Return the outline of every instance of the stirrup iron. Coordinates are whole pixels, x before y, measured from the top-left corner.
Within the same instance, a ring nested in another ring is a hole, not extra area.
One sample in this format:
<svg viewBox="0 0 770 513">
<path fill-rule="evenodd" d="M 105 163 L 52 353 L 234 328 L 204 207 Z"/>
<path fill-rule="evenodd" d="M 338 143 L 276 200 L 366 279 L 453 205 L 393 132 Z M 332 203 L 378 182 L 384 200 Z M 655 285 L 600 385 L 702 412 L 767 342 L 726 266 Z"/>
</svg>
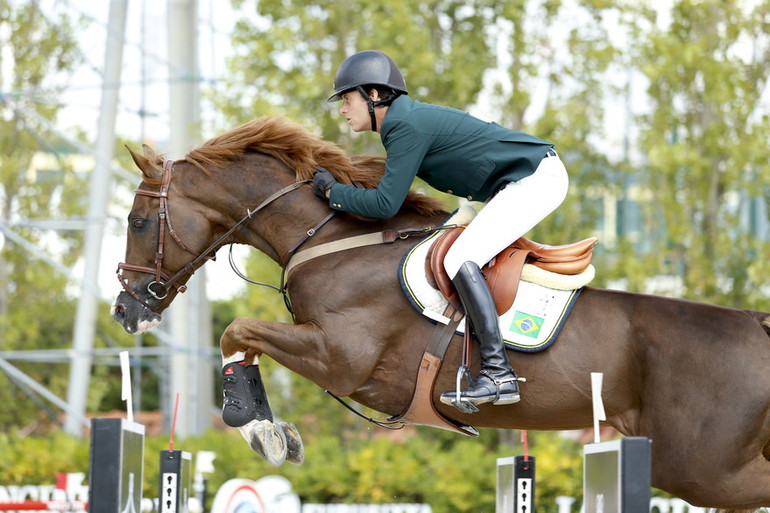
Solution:
<svg viewBox="0 0 770 513">
<path fill-rule="evenodd" d="M 456 393 L 455 398 L 451 401 L 452 405 L 460 411 L 468 414 L 478 412 L 479 410 L 477 406 L 468 400 L 462 397 L 461 390 L 461 381 L 464 375 L 470 386 L 470 370 L 466 365 L 461 365 L 458 369 L 456 376 Z"/>
</svg>

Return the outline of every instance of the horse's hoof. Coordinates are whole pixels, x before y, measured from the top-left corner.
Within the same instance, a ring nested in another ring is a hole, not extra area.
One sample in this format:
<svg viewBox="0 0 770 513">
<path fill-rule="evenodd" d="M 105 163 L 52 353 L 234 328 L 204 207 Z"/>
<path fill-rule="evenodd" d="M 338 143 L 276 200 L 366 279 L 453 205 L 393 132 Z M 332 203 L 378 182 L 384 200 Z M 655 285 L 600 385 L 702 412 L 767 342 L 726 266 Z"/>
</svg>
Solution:
<svg viewBox="0 0 770 513">
<path fill-rule="evenodd" d="M 287 456 L 287 440 L 283 429 L 279 429 L 275 424 L 268 420 L 254 420 L 243 426 L 238 428 L 244 438 L 248 443 L 252 451 L 264 458 L 267 462 L 276 467 L 281 465 L 285 460 Z"/>
<path fill-rule="evenodd" d="M 296 427 L 292 424 L 284 422 L 279 422 L 278 425 L 284 432 L 287 444 L 287 450 L 286 461 L 296 464 L 300 464 L 304 462 L 304 446 L 300 435 Z"/>
</svg>

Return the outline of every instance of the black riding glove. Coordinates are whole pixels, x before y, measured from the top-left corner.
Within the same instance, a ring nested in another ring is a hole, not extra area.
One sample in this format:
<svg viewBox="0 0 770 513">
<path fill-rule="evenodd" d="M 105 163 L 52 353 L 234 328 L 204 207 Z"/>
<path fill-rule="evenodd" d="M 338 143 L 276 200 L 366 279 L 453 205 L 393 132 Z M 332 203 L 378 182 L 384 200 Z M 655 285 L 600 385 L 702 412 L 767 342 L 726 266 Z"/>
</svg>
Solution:
<svg viewBox="0 0 770 513">
<path fill-rule="evenodd" d="M 325 194 L 327 189 L 333 186 L 337 182 L 331 173 L 326 169 L 320 166 L 316 166 L 316 171 L 314 172 L 313 183 L 313 189 L 316 195 L 323 199 L 328 199 Z"/>
</svg>

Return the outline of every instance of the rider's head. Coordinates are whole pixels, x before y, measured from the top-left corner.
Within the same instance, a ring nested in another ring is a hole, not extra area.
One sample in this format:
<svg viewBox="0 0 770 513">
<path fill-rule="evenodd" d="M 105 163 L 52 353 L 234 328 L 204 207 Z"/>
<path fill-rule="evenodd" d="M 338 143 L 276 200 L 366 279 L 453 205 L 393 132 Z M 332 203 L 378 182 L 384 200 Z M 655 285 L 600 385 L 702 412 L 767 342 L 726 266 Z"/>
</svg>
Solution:
<svg viewBox="0 0 770 513">
<path fill-rule="evenodd" d="M 379 106 L 387 106 L 399 95 L 408 93 L 404 77 L 392 58 L 380 51 L 368 50 L 354 54 L 346 59 L 337 70 L 334 81 L 334 94 L 326 101 L 333 102 L 343 99 L 344 94 L 353 91 L 358 91 L 367 103 L 373 131 L 378 131 L 374 109 Z M 377 91 L 373 96 L 372 91 Z M 378 98 L 373 100 L 372 96 Z"/>
</svg>

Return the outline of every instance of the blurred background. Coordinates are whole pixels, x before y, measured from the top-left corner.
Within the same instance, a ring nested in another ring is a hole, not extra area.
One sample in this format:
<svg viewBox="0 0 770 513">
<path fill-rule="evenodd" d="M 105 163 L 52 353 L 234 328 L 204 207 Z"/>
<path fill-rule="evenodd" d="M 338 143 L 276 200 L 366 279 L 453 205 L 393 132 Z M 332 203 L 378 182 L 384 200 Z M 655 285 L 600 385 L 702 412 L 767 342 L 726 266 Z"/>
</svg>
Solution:
<svg viewBox="0 0 770 513">
<path fill-rule="evenodd" d="M 260 115 L 284 114 L 352 153 L 383 153 L 377 133 L 353 134 L 328 98 L 337 66 L 351 53 L 369 48 L 385 51 L 401 66 L 413 99 L 450 106 L 554 142 L 571 176 L 570 193 L 562 206 L 528 236 L 555 245 L 598 235 L 595 285 L 767 311 L 770 241 L 770 88 L 770 1 L 766 0 L 529 0 L 393 0 L 389 2 L 276 0 L 0 0 L 0 427 L 0 484 L 50 481 L 55 472 L 86 472 L 88 417 L 124 414 L 117 352 L 130 350 L 137 417 L 159 441 L 168 437 L 175 394 L 182 396 L 176 435 L 197 450 L 214 450 L 224 462 L 211 482 L 276 473 L 287 476 L 302 499 L 314 502 L 425 502 L 437 512 L 489 511 L 494 506 L 494 459 L 521 452 L 518 432 L 487 430 L 475 442 L 423 427 L 390 434 L 354 418 L 313 384 L 263 359 L 262 366 L 274 412 L 300 428 L 309 455 L 303 467 L 272 469 L 250 454 L 237 433 L 221 425 L 218 337 L 237 315 L 290 322 L 280 294 L 239 281 L 223 254 L 192 279 L 190 291 L 175 302 L 161 327 L 151 335 L 129 336 L 109 317 L 109 305 L 120 289 L 114 271 L 125 252 L 125 218 L 140 177 L 123 146 L 147 146 L 176 159 L 213 136 Z M 579 433 L 536 433 L 532 448 L 547 455 L 537 472 L 551 475 L 537 493 L 544 511 L 556 511 L 556 494 L 580 495 Z M 253 280 L 278 283 L 279 267 L 251 248 L 233 247 L 234 259 Z M 457 200 L 444 197 L 450 210 Z"/>
</svg>

